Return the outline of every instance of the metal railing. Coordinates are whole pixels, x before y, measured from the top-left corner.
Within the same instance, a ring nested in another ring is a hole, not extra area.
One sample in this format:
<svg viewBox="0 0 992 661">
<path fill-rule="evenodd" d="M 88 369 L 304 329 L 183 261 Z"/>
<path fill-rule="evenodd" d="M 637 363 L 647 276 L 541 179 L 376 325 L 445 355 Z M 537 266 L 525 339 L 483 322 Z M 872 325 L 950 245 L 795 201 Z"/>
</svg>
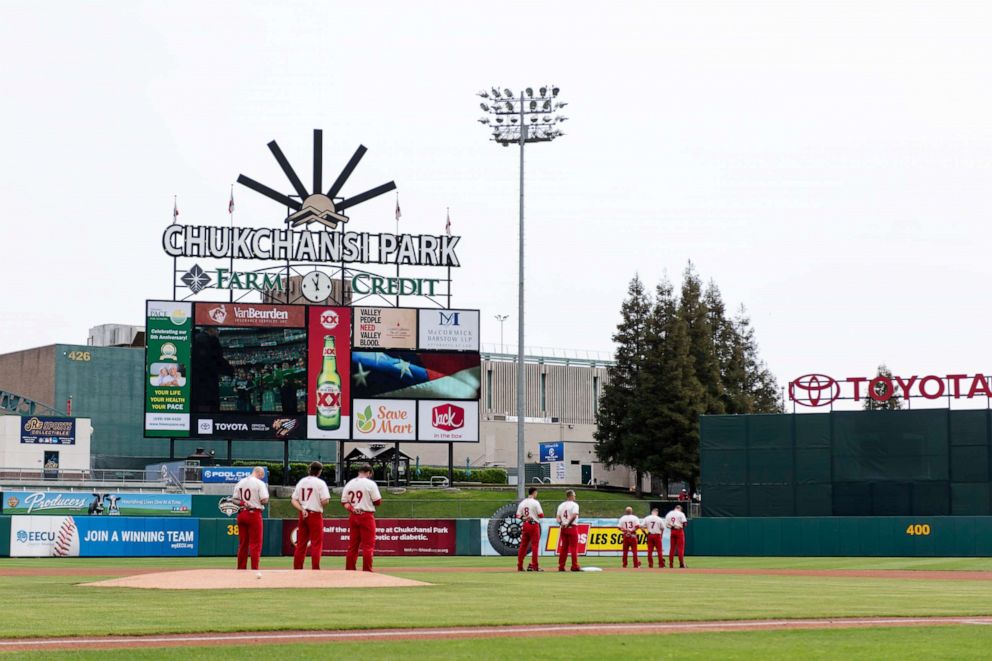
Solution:
<svg viewBox="0 0 992 661">
<path fill-rule="evenodd" d="M 185 485 L 170 474 L 160 474 L 153 477 L 145 469 L 49 469 L 27 468 L 1 468 L 0 473 L 0 484 L 7 486 L 31 486 L 69 491 L 78 490 L 86 490 L 93 486 L 99 486 L 103 488 L 125 488 L 133 490 L 151 489 L 159 491 L 169 489 L 185 491 Z"/>
</svg>

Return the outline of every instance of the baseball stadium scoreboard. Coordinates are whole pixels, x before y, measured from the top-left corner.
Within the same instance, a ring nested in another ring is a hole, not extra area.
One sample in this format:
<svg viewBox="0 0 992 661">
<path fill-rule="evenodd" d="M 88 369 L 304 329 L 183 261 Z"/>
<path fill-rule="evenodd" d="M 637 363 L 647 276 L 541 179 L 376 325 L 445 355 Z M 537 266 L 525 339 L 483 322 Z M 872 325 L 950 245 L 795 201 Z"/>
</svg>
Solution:
<svg viewBox="0 0 992 661">
<path fill-rule="evenodd" d="M 144 437 L 157 438 L 292 440 L 305 439 L 406 442 L 478 442 L 481 375 L 478 310 L 377 307 L 346 307 L 225 302 L 151 301 L 146 302 L 146 353 Z"/>
</svg>

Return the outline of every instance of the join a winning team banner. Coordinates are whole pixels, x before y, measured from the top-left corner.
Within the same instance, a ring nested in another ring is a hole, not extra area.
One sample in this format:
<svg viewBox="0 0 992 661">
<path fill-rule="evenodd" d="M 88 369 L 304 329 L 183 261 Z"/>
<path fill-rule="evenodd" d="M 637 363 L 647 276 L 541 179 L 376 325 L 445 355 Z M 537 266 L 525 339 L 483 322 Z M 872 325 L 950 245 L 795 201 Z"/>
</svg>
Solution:
<svg viewBox="0 0 992 661">
<path fill-rule="evenodd" d="M 136 557 L 196 556 L 198 548 L 199 519 L 187 519 L 116 517 L 29 516 L 11 517 L 10 544 L 10 557 Z"/>
</svg>

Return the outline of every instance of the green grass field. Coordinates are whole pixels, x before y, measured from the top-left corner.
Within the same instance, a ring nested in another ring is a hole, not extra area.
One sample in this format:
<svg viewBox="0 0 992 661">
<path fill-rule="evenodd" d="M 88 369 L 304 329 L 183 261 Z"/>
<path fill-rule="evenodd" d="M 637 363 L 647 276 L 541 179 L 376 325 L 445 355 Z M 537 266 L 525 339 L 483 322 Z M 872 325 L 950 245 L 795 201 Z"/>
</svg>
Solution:
<svg viewBox="0 0 992 661">
<path fill-rule="evenodd" d="M 516 488 L 489 488 L 485 489 L 411 489 L 401 493 L 384 492 L 383 502 L 377 513 L 380 518 L 487 518 L 501 506 L 516 502 Z M 633 506 L 638 513 L 647 514 L 648 501 L 640 499 L 631 494 L 579 489 L 577 496 L 584 517 L 619 517 L 626 506 Z M 550 514 L 565 497 L 563 488 L 541 488 L 538 496 Z M 271 499 L 270 504 L 270 518 L 293 518 L 297 514 L 289 499 Z M 346 512 L 332 500 L 327 509 L 326 516 L 345 518 Z"/>
<path fill-rule="evenodd" d="M 575 623 L 580 634 L 582 623 L 872 616 L 992 615 L 992 583 L 985 581 L 787 576 L 694 574 L 670 570 L 588 573 L 452 573 L 421 571 L 433 567 L 513 567 L 513 558 L 378 558 L 378 569 L 403 568 L 397 575 L 432 583 L 429 587 L 365 590 L 267 590 L 153 591 L 82 587 L 101 576 L 0 576 L 0 599 L 24 616 L 5 618 L 0 635 L 6 637 L 230 631 L 501 625 L 527 623 Z M 58 653 L 59 658 L 231 658 L 310 657 L 333 650 L 335 654 L 359 653 L 366 658 L 393 658 L 402 653 L 422 658 L 623 658 L 634 655 L 650 658 L 793 658 L 799 655 L 815 658 L 985 658 L 992 639 L 992 627 L 974 625 L 915 629 L 707 633 L 673 635 L 435 641 L 293 644 L 240 650 L 236 647 Z M 689 558 L 691 568 L 992 570 L 992 559 L 896 558 Z M 2 559 L 0 568 L 105 568 L 108 577 L 121 568 L 150 567 L 169 569 L 232 567 L 232 558 L 167 559 Z M 263 558 L 263 569 L 289 568 L 290 558 Z M 618 566 L 619 558 L 586 558 L 586 565 Z M 343 558 L 326 558 L 324 568 L 342 568 Z M 22 654 L 26 658 L 49 658 L 53 653 Z"/>
</svg>

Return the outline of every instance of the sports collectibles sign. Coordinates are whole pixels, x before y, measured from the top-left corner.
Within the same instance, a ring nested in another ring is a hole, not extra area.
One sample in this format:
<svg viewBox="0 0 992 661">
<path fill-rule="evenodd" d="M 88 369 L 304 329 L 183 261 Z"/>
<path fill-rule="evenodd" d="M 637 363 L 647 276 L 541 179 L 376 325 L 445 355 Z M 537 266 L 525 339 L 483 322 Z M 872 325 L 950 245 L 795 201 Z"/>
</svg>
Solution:
<svg viewBox="0 0 992 661">
<path fill-rule="evenodd" d="M 21 418 L 21 444 L 70 445 L 75 444 L 75 420 L 71 418 L 35 416 Z"/>
</svg>

